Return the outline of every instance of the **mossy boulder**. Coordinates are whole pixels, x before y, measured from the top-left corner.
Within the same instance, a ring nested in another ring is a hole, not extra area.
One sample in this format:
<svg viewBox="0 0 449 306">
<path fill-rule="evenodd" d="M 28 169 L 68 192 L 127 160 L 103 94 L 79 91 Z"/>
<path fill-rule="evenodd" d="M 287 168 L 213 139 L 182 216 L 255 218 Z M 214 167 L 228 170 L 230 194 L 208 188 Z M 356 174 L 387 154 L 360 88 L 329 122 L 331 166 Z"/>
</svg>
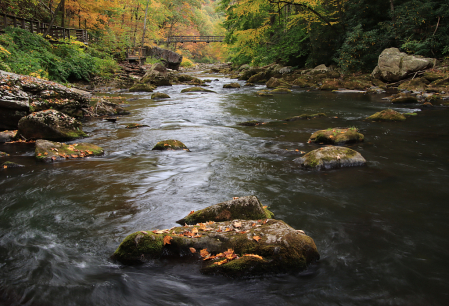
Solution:
<svg viewBox="0 0 449 306">
<path fill-rule="evenodd" d="M 104 150 L 100 147 L 96 145 L 90 143 L 68 144 L 57 142 L 48 141 L 48 140 L 39 139 L 36 141 L 35 156 L 39 161 L 50 162 L 59 161 L 69 159 L 79 159 L 94 156 L 100 156 L 104 154 Z"/>
<path fill-rule="evenodd" d="M 400 94 L 397 94 L 391 99 L 391 103 L 397 104 L 402 103 L 418 103 L 418 98 L 415 96 L 410 94 L 404 93 L 398 93 Z"/>
<path fill-rule="evenodd" d="M 443 79 L 448 77 L 448 74 L 443 72 L 444 71 L 436 71 L 428 70 L 430 71 L 426 71 L 423 75 L 423 78 L 430 82 L 433 82 L 437 80 Z"/>
<path fill-rule="evenodd" d="M 374 121 L 402 121 L 406 120 L 406 117 L 402 114 L 398 112 L 391 109 L 387 109 L 376 113 L 366 118 L 366 119 Z"/>
<path fill-rule="evenodd" d="M 86 135 L 82 130 L 82 124 L 76 119 L 56 110 L 44 110 L 46 111 L 34 112 L 20 119 L 18 126 L 18 133 L 27 139 L 36 139 L 59 140 L 67 140 L 74 139 L 86 136 Z"/>
<path fill-rule="evenodd" d="M 256 93 L 259 96 L 273 96 L 273 95 L 270 90 L 261 90 Z"/>
<path fill-rule="evenodd" d="M 139 231 L 127 236 L 119 246 L 112 256 L 113 259 L 125 264 L 134 264 L 143 263 L 151 259 L 181 257 L 188 256 L 202 262 L 202 272 L 208 274 L 222 274 L 234 277 L 238 277 L 246 275 L 269 274 L 294 271 L 300 271 L 306 269 L 307 265 L 319 259 L 320 257 L 313 239 L 302 232 L 296 230 L 279 220 L 268 219 L 258 220 L 248 220 L 236 219 L 231 221 L 201 223 L 189 226 L 176 227 L 169 230 Z"/>
<path fill-rule="evenodd" d="M 186 88 L 181 90 L 181 93 L 198 92 L 207 92 L 214 93 L 216 92 L 209 89 L 201 87 L 189 87 L 191 88 Z"/>
<path fill-rule="evenodd" d="M 294 84 L 292 85 L 302 88 L 312 88 L 317 87 L 317 83 L 315 79 L 313 77 L 306 75 L 304 75 L 299 77 L 291 83 Z"/>
<path fill-rule="evenodd" d="M 153 150 L 179 150 L 190 151 L 181 141 L 175 140 L 165 140 L 157 143 L 152 149 Z"/>
<path fill-rule="evenodd" d="M 408 81 L 405 82 L 398 86 L 398 89 L 402 91 L 404 90 L 411 91 L 421 91 L 419 92 L 425 91 L 425 90 L 430 83 L 427 79 L 423 78 L 415 78 L 415 79 Z"/>
<path fill-rule="evenodd" d="M 15 168 L 24 167 L 26 166 L 13 162 L 9 161 L 5 161 L 7 162 L 2 163 L 0 167 L 0 169 Z"/>
<path fill-rule="evenodd" d="M 223 86 L 223 88 L 241 88 L 240 84 L 235 82 L 227 84 L 225 84 Z"/>
<path fill-rule="evenodd" d="M 151 99 L 167 99 L 171 97 L 168 94 L 159 92 L 156 92 L 151 95 Z"/>
<path fill-rule="evenodd" d="M 291 117 L 284 120 L 285 121 L 290 121 L 307 120 L 322 117 L 327 117 L 325 113 L 319 113 L 315 114 L 310 114 L 312 115 L 306 114 L 302 114 L 298 116 Z"/>
<path fill-rule="evenodd" d="M 308 141 L 309 143 L 313 142 L 314 143 L 337 144 L 355 143 L 364 141 L 364 135 L 358 132 L 357 128 L 331 128 L 326 130 L 319 130 L 312 134 Z"/>
<path fill-rule="evenodd" d="M 150 84 L 144 83 L 136 83 L 128 90 L 131 92 L 153 92 L 153 90 L 157 87 L 155 86 Z"/>
<path fill-rule="evenodd" d="M 300 164 L 302 168 L 308 169 L 327 170 L 341 168 L 345 167 L 362 166 L 366 164 L 366 161 L 361 154 L 356 151 L 349 148 L 336 146 L 327 146 L 312 151 L 299 158 L 295 159 L 294 161 Z"/>
<path fill-rule="evenodd" d="M 223 221 L 227 221 L 235 219 L 241 219 L 252 220 L 273 218 L 273 213 L 268 210 L 267 208 L 262 206 L 262 205 L 256 196 L 244 196 L 246 197 L 241 197 L 228 201 L 220 203 L 192 213 L 177 221 L 177 223 L 184 225 L 185 224 L 195 224 L 200 222 L 213 221 L 218 222 Z"/>
<path fill-rule="evenodd" d="M 287 88 L 291 88 L 291 85 L 285 81 L 284 80 L 272 77 L 272 78 L 269 79 L 266 84 L 267 88 L 276 88 L 280 87 Z"/>
<path fill-rule="evenodd" d="M 130 114 L 130 112 L 125 110 L 125 109 L 118 104 L 114 102 L 109 101 L 106 99 L 102 97 L 96 97 L 91 99 L 91 102 L 92 106 L 91 106 L 89 111 L 92 115 L 93 116 L 109 116 L 122 115 L 126 115 Z"/>
</svg>

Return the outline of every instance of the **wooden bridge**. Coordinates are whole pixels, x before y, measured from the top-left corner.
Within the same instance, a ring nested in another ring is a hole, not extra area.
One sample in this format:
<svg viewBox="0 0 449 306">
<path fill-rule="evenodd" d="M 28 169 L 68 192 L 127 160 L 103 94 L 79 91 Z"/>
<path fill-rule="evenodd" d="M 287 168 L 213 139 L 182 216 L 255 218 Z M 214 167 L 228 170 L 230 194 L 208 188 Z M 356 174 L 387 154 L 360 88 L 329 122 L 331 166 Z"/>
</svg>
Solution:
<svg viewBox="0 0 449 306">
<path fill-rule="evenodd" d="M 178 43 L 191 42 L 195 43 L 202 42 L 208 43 L 215 42 L 223 42 L 225 37 L 223 36 L 170 36 L 169 38 L 168 36 L 166 43 Z"/>
<path fill-rule="evenodd" d="M 26 19 L 3 13 L 0 13 L 0 32 L 4 32 L 6 28 L 10 26 L 24 29 L 29 31 L 32 33 L 45 33 L 49 26 L 49 24 L 34 20 Z M 90 35 L 87 32 L 87 30 L 72 28 L 67 28 L 55 26 L 50 28 L 48 34 L 54 39 L 62 39 L 72 37 L 76 37 L 77 40 L 86 43 L 91 39 Z"/>
</svg>

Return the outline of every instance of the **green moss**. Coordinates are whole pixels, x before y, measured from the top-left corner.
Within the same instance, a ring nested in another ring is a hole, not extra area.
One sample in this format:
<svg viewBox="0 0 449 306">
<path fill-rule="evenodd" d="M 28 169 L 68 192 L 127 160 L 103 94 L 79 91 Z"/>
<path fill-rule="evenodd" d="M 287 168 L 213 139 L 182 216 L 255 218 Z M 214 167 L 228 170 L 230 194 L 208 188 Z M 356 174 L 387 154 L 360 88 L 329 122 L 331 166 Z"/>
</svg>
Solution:
<svg viewBox="0 0 449 306">
<path fill-rule="evenodd" d="M 148 125 L 144 125 L 136 123 L 132 123 L 127 125 L 126 126 L 125 128 L 129 129 L 133 129 L 143 127 L 148 127 Z"/>
<path fill-rule="evenodd" d="M 293 92 L 289 89 L 285 88 L 277 88 L 273 90 L 271 90 L 271 93 L 276 94 L 284 94 Z"/>
<path fill-rule="evenodd" d="M 376 113 L 366 118 L 366 119 L 374 121 L 403 121 L 406 119 L 404 115 L 391 109 L 386 109 Z"/>
<path fill-rule="evenodd" d="M 157 92 L 151 95 L 151 99 L 166 99 L 171 97 L 167 94 L 159 92 Z"/>
<path fill-rule="evenodd" d="M 298 116 L 291 117 L 284 120 L 285 121 L 291 121 L 304 120 L 316 118 L 322 117 L 326 117 L 328 116 L 324 113 L 318 113 L 316 114 L 302 114 Z"/>
<path fill-rule="evenodd" d="M 334 128 L 330 128 L 326 130 L 320 130 L 312 134 L 310 138 L 309 137 L 309 142 L 331 144 L 342 144 L 349 143 L 360 142 L 364 141 L 364 134 L 358 133 L 357 129 L 349 128 L 342 129 Z"/>
<path fill-rule="evenodd" d="M 190 151 L 183 143 L 177 140 L 165 140 L 157 143 L 152 149 L 153 150 L 181 150 Z"/>
<path fill-rule="evenodd" d="M 134 85 L 128 90 L 131 92 L 152 92 L 156 87 L 153 85 L 141 83 L 138 83 Z"/>
<path fill-rule="evenodd" d="M 82 131 L 69 131 L 64 134 L 68 137 L 67 138 L 77 139 L 75 138 L 87 137 L 88 135 Z"/>
<path fill-rule="evenodd" d="M 190 88 L 186 88 L 182 90 L 181 89 L 181 93 L 196 92 L 209 92 L 214 93 L 216 92 L 202 87 L 192 87 Z"/>
<path fill-rule="evenodd" d="M 135 233 L 128 235 L 122 242 L 112 256 L 114 259 L 127 264 L 133 264 L 142 262 L 149 259 L 158 258 L 162 255 L 164 244 L 163 239 L 165 235 L 163 234 L 155 234 L 151 232 L 135 232 Z"/>
</svg>

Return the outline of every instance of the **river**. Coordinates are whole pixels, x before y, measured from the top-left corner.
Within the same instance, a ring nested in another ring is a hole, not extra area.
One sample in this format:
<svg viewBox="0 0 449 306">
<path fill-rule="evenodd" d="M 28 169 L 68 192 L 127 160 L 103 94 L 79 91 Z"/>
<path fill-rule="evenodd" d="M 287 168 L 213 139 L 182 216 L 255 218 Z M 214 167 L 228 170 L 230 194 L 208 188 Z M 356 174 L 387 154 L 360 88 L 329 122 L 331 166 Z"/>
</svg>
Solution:
<svg viewBox="0 0 449 306">
<path fill-rule="evenodd" d="M 36 163 L 32 145 L 0 145 L 0 149 L 13 155 L 9 160 L 24 164 L 25 168 L 0 169 L 0 305 L 325 305 L 446 305 L 449 301 L 449 110 L 444 108 L 417 109 L 416 105 L 390 105 L 380 99 L 385 95 L 341 94 L 294 89 L 292 94 L 261 97 L 254 93 L 263 86 L 222 89 L 231 80 L 218 76 L 198 75 L 203 78 L 218 78 L 209 85 L 216 93 L 180 94 L 185 85 L 157 88 L 171 96 L 168 100 L 151 101 L 146 93 L 124 93 L 131 116 L 120 117 L 115 123 L 98 120 L 84 122 L 84 130 L 92 136 L 82 140 L 102 146 L 106 153 L 104 157 L 47 164 Z M 256 195 L 275 215 L 313 238 L 321 255 L 321 260 L 304 272 L 240 279 L 201 275 L 198 263 L 182 258 L 178 260 L 155 260 L 140 266 L 123 266 L 111 261 L 109 257 L 128 234 L 137 231 L 169 228 L 189 212 L 244 195 Z M 366 158 L 368 166 L 326 171 L 303 171 L 292 160 L 318 146 L 307 143 L 308 137 L 318 129 L 355 126 L 365 135 L 365 142 L 352 146 Z M 415 111 L 419 114 L 399 123 L 376 123 L 363 119 L 384 108 L 393 108 L 402 112 Z M 151 152 L 157 141 L 176 138 L 186 144 L 191 151 Z M 285 123 L 279 120 L 305 113 L 311 114 L 323 111 L 329 117 Z M 278 121 L 272 124 L 244 128 L 236 124 L 247 120 Z M 150 126 L 137 129 L 124 129 L 127 123 L 139 123 Z"/>
</svg>

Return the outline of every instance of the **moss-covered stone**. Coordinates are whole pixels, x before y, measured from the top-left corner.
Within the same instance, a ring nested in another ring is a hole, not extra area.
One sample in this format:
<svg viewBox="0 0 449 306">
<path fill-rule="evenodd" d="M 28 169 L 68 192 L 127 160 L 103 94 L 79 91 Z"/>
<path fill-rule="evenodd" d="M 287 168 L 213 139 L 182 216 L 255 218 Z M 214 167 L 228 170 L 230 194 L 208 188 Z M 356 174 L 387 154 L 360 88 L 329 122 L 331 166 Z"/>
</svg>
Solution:
<svg viewBox="0 0 449 306">
<path fill-rule="evenodd" d="M 235 82 L 233 83 L 225 84 L 224 83 L 223 88 L 241 88 L 240 84 Z"/>
<path fill-rule="evenodd" d="M 59 140 L 69 140 L 87 136 L 82 130 L 82 124 L 74 118 L 58 111 L 49 109 L 44 111 L 36 112 L 20 119 L 18 133 L 27 139 L 36 139 Z"/>
<path fill-rule="evenodd" d="M 151 99 L 166 99 L 171 97 L 168 94 L 159 92 L 156 92 L 151 95 Z"/>
<path fill-rule="evenodd" d="M 277 88 L 275 89 L 270 91 L 270 93 L 275 94 L 285 94 L 293 92 L 289 89 L 285 88 Z"/>
<path fill-rule="evenodd" d="M 315 143 L 336 144 L 340 144 L 355 143 L 364 141 L 364 135 L 358 132 L 357 128 L 332 128 L 325 130 L 320 130 L 312 134 L 308 141 L 309 143 L 313 142 Z"/>
<path fill-rule="evenodd" d="M 304 75 L 299 77 L 295 80 L 294 80 L 292 84 L 301 88 L 312 88 L 317 87 L 317 82 L 313 77 L 306 75 Z"/>
<path fill-rule="evenodd" d="M 270 78 L 266 84 L 267 88 L 276 88 L 280 87 L 287 88 L 291 88 L 291 85 L 285 81 L 284 80 L 272 77 L 273 78 Z"/>
<path fill-rule="evenodd" d="M 253 121 L 249 121 L 238 123 L 238 125 L 243 126 L 255 126 L 262 125 L 264 122 L 259 121 L 255 120 L 251 120 Z"/>
<path fill-rule="evenodd" d="M 0 151 L 0 158 L 9 156 L 9 154 L 5 152 Z"/>
<path fill-rule="evenodd" d="M 2 163 L 0 169 L 15 168 L 24 167 L 26 166 L 13 162 L 9 161 L 5 161 L 7 162 Z"/>
<path fill-rule="evenodd" d="M 207 92 L 214 93 L 216 92 L 209 89 L 201 87 L 189 87 L 191 88 L 186 88 L 182 90 L 181 89 L 181 93 L 198 92 Z"/>
<path fill-rule="evenodd" d="M 36 142 L 35 155 L 36 159 L 41 161 L 50 162 L 59 161 L 67 159 L 78 159 L 93 156 L 100 156 L 104 154 L 104 150 L 100 147 L 96 145 L 90 143 L 68 144 L 58 142 L 54 142 L 46 140 L 38 139 Z"/>
<path fill-rule="evenodd" d="M 407 81 L 403 83 L 398 86 L 398 89 L 402 91 L 404 90 L 411 91 L 423 91 L 428 87 L 426 86 L 430 83 L 427 79 L 423 78 L 416 78 L 409 81 Z"/>
<path fill-rule="evenodd" d="M 302 168 L 309 169 L 325 170 L 340 168 L 345 167 L 362 166 L 366 164 L 366 160 L 362 156 L 361 154 L 356 151 L 349 148 L 344 147 L 332 146 L 327 146 L 310 152 L 301 157 L 294 160 L 296 162 L 300 164 Z"/>
<path fill-rule="evenodd" d="M 170 257 L 190 256 L 200 261 L 200 251 L 206 249 L 212 257 L 231 249 L 235 255 L 223 261 L 226 257 L 222 257 L 208 260 L 202 260 L 203 264 L 202 273 L 219 273 L 235 277 L 262 274 L 305 270 L 307 265 L 319 259 L 319 254 L 313 239 L 303 233 L 292 228 L 282 221 L 269 219 L 257 220 L 245 220 L 237 219 L 233 221 L 200 223 L 192 226 L 175 227 L 169 230 L 143 231 L 136 232 L 126 237 L 114 253 L 112 258 L 126 264 L 142 263 L 152 259 Z M 222 261 L 219 266 L 218 261 Z"/>
<path fill-rule="evenodd" d="M 157 143 L 152 149 L 153 150 L 181 150 L 190 151 L 181 141 L 175 140 L 165 140 Z"/>
<path fill-rule="evenodd" d="M 395 95 L 394 95 L 391 101 L 391 102 L 395 104 L 404 103 L 418 103 L 418 98 L 415 96 L 410 94 L 400 93 Z"/>
<path fill-rule="evenodd" d="M 131 92 L 153 92 L 153 91 L 156 87 L 156 86 L 146 83 L 136 83 L 128 90 Z"/>
<path fill-rule="evenodd" d="M 431 70 L 424 72 L 423 76 L 427 81 L 432 82 L 436 81 L 437 80 L 443 79 L 449 76 L 447 75 L 449 74 L 442 72 L 444 71 L 429 71 Z"/>
<path fill-rule="evenodd" d="M 316 113 L 318 114 L 314 114 L 308 115 L 310 114 L 304 114 L 297 116 L 291 117 L 284 120 L 285 121 L 290 121 L 305 120 L 317 118 L 322 117 L 327 117 L 325 113 Z"/>
<path fill-rule="evenodd" d="M 144 125 L 136 123 L 132 123 L 125 126 L 127 127 L 124 128 L 130 129 L 134 129 L 144 127 L 148 127 L 148 125 Z"/>
<path fill-rule="evenodd" d="M 253 220 L 267 218 L 273 218 L 273 213 L 266 208 L 264 208 L 256 196 L 246 196 L 242 197 L 214 205 L 208 207 L 190 214 L 182 219 L 176 222 L 180 224 L 195 224 L 200 222 L 213 221 L 217 222 L 238 219 Z"/>
<path fill-rule="evenodd" d="M 270 90 L 261 90 L 257 92 L 257 95 L 260 96 L 273 96 L 273 95 Z"/>
<path fill-rule="evenodd" d="M 391 109 L 387 109 L 376 113 L 366 118 L 366 119 L 374 121 L 402 121 L 406 120 L 406 117 L 402 114 L 398 112 Z"/>
</svg>

